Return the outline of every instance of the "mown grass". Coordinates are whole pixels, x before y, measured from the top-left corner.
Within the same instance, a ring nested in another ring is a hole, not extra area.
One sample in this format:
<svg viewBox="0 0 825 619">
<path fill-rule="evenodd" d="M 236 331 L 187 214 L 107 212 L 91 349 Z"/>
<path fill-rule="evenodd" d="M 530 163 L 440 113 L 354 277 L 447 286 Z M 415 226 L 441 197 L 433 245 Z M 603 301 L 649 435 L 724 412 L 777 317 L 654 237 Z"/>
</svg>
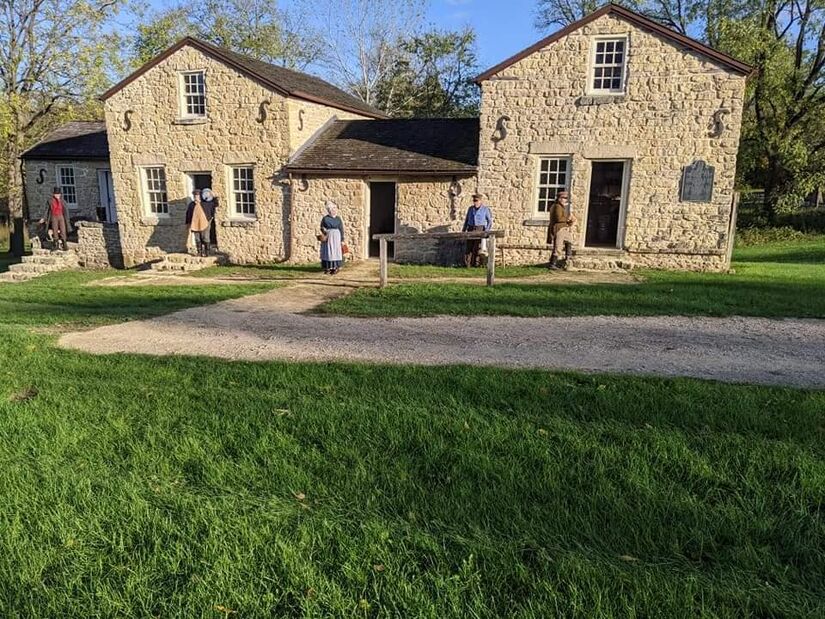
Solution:
<svg viewBox="0 0 825 619">
<path fill-rule="evenodd" d="M 271 289 L 271 283 L 207 286 L 90 286 L 94 280 L 123 273 L 116 271 L 66 271 L 48 274 L 22 283 L 0 284 L 0 324 L 50 328 L 91 326 L 131 319 L 156 316 L 192 306 L 211 303 Z"/>
<path fill-rule="evenodd" d="M 452 617 L 819 617 L 825 614 L 825 393 L 694 381 L 458 367 L 434 368 L 325 364 L 243 363 L 181 357 L 93 356 L 56 349 L 49 337 L 32 334 L 31 326 L 72 327 L 143 317 L 265 289 L 270 285 L 98 287 L 82 285 L 107 274 L 61 273 L 0 288 L 0 613 L 4 617 Z"/>
<path fill-rule="evenodd" d="M 825 611 L 825 521 L 825 394 L 699 382 L 471 368 L 426 368 L 227 362 L 186 358 L 96 357 L 61 351 L 18 329 L 0 326 L 0 374 L 0 603 L 5 617 L 222 616 L 222 607 L 241 617 L 674 617 L 821 616 Z"/>
<path fill-rule="evenodd" d="M 350 296 L 332 301 L 321 308 L 325 312 L 362 316 L 418 316 L 443 314 L 466 315 L 483 314 L 525 316 L 615 315 L 676 315 L 794 317 L 825 318 L 825 236 L 737 248 L 733 273 L 724 274 L 642 271 L 643 281 L 637 284 L 547 285 L 532 283 L 508 283 L 489 288 L 467 284 L 414 283 L 393 285 L 385 289 L 363 289 Z"/>
<path fill-rule="evenodd" d="M 423 278 L 467 278 L 484 279 L 486 275 L 486 268 L 473 268 L 451 267 L 428 265 L 398 264 L 390 264 L 389 269 L 389 277 L 394 278 L 406 279 Z M 547 267 L 531 265 L 524 266 L 496 267 L 496 274 L 497 278 L 520 278 L 544 275 L 548 273 Z"/>
</svg>

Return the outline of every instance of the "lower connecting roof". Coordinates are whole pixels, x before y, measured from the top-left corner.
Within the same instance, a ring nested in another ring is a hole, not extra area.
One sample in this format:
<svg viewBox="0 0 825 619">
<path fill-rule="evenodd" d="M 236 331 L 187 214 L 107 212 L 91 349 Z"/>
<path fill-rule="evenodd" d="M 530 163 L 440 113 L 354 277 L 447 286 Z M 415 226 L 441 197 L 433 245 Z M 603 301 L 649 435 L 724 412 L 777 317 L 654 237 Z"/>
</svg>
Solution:
<svg viewBox="0 0 825 619">
<path fill-rule="evenodd" d="M 465 119 L 406 119 L 333 121 L 296 153 L 287 166 L 287 170 L 293 173 L 318 174 L 367 174 L 372 173 L 426 175 L 474 175 L 478 168 L 479 122 L 477 118 Z"/>
<path fill-rule="evenodd" d="M 101 121 L 72 121 L 61 126 L 47 135 L 40 141 L 24 153 L 20 158 L 31 160 L 109 160 L 109 147 L 105 123 Z"/>
</svg>

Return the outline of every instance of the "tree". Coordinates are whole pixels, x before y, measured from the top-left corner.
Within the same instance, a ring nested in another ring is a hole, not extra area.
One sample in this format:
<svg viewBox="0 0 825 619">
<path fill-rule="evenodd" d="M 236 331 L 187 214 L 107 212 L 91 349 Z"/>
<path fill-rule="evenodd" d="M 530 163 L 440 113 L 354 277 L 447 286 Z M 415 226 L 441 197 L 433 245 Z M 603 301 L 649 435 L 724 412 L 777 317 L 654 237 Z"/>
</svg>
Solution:
<svg viewBox="0 0 825 619">
<path fill-rule="evenodd" d="M 320 58 L 323 48 L 320 38 L 294 13 L 281 10 L 271 0 L 197 0 L 154 14 L 138 26 L 133 46 L 133 65 L 140 66 L 172 45 L 184 36 L 189 35 L 263 61 L 291 68 L 302 69 Z"/>
<path fill-rule="evenodd" d="M 0 126 L 0 143 L 4 145 L 5 180 L 12 222 L 11 253 L 20 256 L 24 249 L 24 220 L 22 171 L 19 157 L 27 144 L 40 135 L 56 110 L 66 110 L 88 98 L 90 93 L 100 92 L 109 81 L 117 45 L 115 36 L 106 33 L 104 27 L 118 8 L 118 0 L 0 0 L 0 108 L 3 120 Z"/>
<path fill-rule="evenodd" d="M 375 104 L 393 117 L 461 117 L 474 116 L 478 113 L 479 93 L 472 79 L 479 72 L 476 53 L 476 34 L 470 27 L 460 32 L 447 32 L 431 31 L 403 41 L 393 66 L 384 80 L 378 83 Z"/>
<path fill-rule="evenodd" d="M 305 8 L 317 16 L 319 31 L 324 34 L 326 50 L 322 63 L 331 75 L 332 79 L 368 104 L 376 104 L 379 86 L 395 68 L 404 40 L 416 34 L 419 29 L 423 12 L 423 0 L 306 0 Z"/>
</svg>

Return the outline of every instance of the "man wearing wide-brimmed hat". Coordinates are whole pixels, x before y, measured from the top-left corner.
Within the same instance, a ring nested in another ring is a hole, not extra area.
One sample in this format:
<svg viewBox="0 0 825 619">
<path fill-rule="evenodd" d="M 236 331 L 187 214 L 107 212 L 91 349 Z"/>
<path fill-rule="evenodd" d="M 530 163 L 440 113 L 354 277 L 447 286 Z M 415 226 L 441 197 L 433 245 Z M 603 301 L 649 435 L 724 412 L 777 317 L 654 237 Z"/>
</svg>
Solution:
<svg viewBox="0 0 825 619">
<path fill-rule="evenodd" d="M 563 189 L 558 194 L 550 210 L 550 217 L 546 243 L 552 246 L 549 268 L 554 270 L 567 266 L 567 262 L 572 255 L 571 228 L 575 221 L 575 217 L 568 213 L 569 201 L 569 192 Z M 562 249 L 566 255 L 563 264 L 558 260 Z"/>
<path fill-rule="evenodd" d="M 68 250 L 67 239 L 69 219 L 69 214 L 68 209 L 62 197 L 62 190 L 59 186 L 55 186 L 51 197 L 48 202 L 43 216 L 39 221 L 40 224 L 46 224 L 47 228 L 51 228 L 52 234 L 53 249 L 59 248 L 59 243 L 62 243 L 62 250 Z"/>
<path fill-rule="evenodd" d="M 474 193 L 472 197 L 472 203 L 467 212 L 462 230 L 465 232 L 476 231 L 489 231 L 492 227 L 493 220 L 491 210 L 487 205 L 483 203 L 484 195 L 480 193 Z M 473 239 L 467 241 L 465 256 L 465 265 L 468 267 L 480 266 L 479 256 L 481 245 L 481 239 Z"/>
</svg>

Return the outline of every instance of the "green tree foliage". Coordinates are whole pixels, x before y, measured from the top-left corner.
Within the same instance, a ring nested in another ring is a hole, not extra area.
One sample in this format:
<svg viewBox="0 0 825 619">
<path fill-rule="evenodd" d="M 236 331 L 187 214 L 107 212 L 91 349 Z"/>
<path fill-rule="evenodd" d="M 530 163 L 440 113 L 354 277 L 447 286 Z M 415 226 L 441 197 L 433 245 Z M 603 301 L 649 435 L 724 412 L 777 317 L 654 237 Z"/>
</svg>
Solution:
<svg viewBox="0 0 825 619">
<path fill-rule="evenodd" d="M 110 82 L 112 66 L 117 68 L 118 37 L 108 33 L 107 26 L 119 7 L 119 0 L 0 0 L 0 143 L 3 147 L 2 161 L 5 190 L 8 194 L 12 225 L 11 251 L 16 255 L 22 254 L 24 242 L 24 215 L 22 173 L 19 157 L 23 150 L 62 118 L 100 112 L 89 100 Z"/>
<path fill-rule="evenodd" d="M 462 31 L 448 32 L 431 31 L 404 40 L 399 47 L 400 51 L 389 74 L 378 86 L 376 104 L 391 115 L 398 117 L 460 117 L 475 116 L 478 112 L 479 96 L 478 89 L 472 80 L 479 71 L 476 52 L 476 34 L 470 27 Z"/>
<path fill-rule="evenodd" d="M 272 0 L 196 0 L 146 17 L 138 26 L 133 45 L 132 63 L 136 66 L 140 66 L 172 45 L 183 36 L 189 35 L 264 61 L 292 68 L 301 69 L 320 59 L 323 49 L 320 37 L 300 19 L 299 13 L 281 10 Z"/>
<path fill-rule="evenodd" d="M 763 3 L 747 0 L 642 0 L 634 8 L 675 30 L 696 38 L 751 64 L 756 69 L 748 84 L 738 164 L 738 183 L 765 189 L 765 215 L 772 222 L 777 212 L 793 209 L 809 194 L 825 184 L 825 2 L 821 0 L 769 0 Z M 603 2 L 586 4 L 567 0 L 539 0 L 536 24 L 542 28 L 567 24 Z"/>
</svg>

